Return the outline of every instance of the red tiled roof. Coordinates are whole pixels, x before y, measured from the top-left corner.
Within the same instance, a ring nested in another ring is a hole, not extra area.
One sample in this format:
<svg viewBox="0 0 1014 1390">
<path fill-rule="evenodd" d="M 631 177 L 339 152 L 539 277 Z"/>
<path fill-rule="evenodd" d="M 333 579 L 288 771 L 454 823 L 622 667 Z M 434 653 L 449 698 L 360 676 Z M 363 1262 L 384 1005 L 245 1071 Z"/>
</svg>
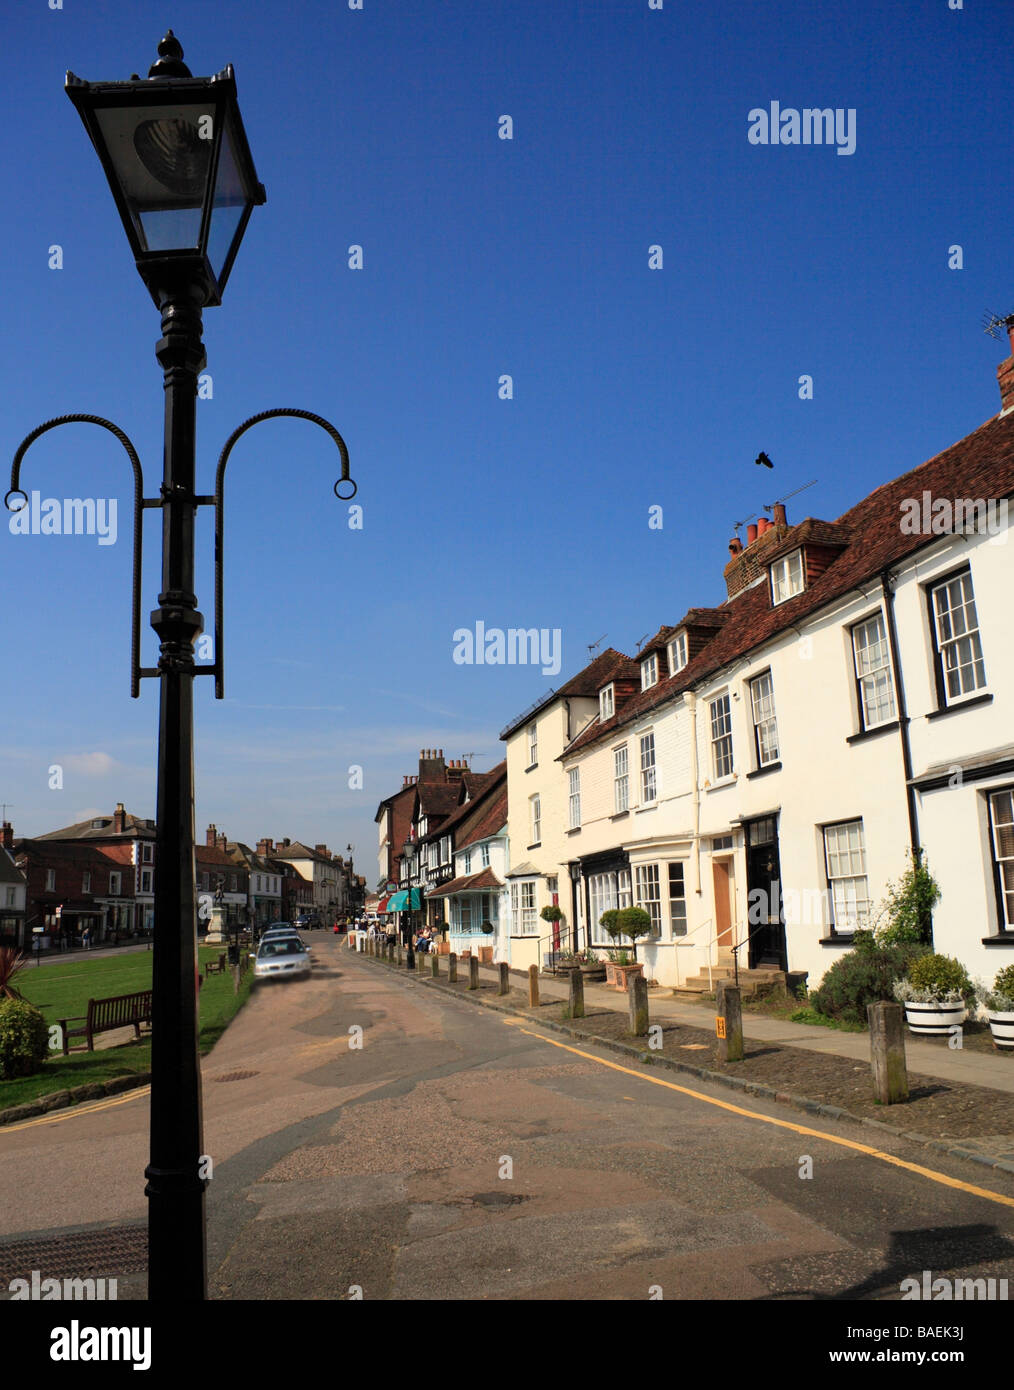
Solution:
<svg viewBox="0 0 1014 1390">
<path fill-rule="evenodd" d="M 605 723 L 595 720 L 569 744 L 562 757 L 588 746 L 769 641 L 775 635 L 877 577 L 885 569 L 940 539 L 938 535 L 904 534 L 900 528 L 902 501 L 929 492 L 933 498 L 968 498 L 997 499 L 1014 496 L 1014 414 L 993 417 L 973 433 L 920 466 L 882 485 L 832 523 L 806 518 L 763 552 L 765 561 L 795 548 L 803 541 L 844 548 L 806 590 L 773 608 L 767 584 L 759 584 L 740 592 L 718 611 L 728 615 L 713 639 L 683 670 L 631 698 Z"/>
<path fill-rule="evenodd" d="M 507 725 L 500 735 L 502 740 L 527 723 L 540 711 L 555 701 L 567 697 L 583 697 L 595 698 L 601 689 L 615 679 L 625 678 L 639 680 L 639 665 L 617 650 L 609 648 L 559 688 L 548 693 Z"/>
<path fill-rule="evenodd" d="M 673 626 L 662 625 L 653 637 L 640 648 L 638 655 L 639 662 L 652 651 L 666 647 L 669 641 L 677 629 Z"/>
<path fill-rule="evenodd" d="M 504 761 L 502 777 L 496 788 L 481 807 L 472 807 L 477 813 L 474 822 L 463 824 L 461 833 L 455 839 L 455 849 L 462 849 L 495 834 L 506 825 L 508 816 L 508 795 L 506 765 Z"/>
<path fill-rule="evenodd" d="M 457 806 L 453 813 L 437 827 L 425 836 L 419 838 L 424 842 L 436 840 L 463 825 L 485 805 L 488 796 L 495 788 L 499 782 L 506 780 L 506 760 L 502 760 L 495 768 L 486 773 L 473 775 L 470 800 Z"/>
<path fill-rule="evenodd" d="M 440 782 L 421 781 L 415 784 L 419 795 L 419 814 L 427 816 L 447 816 L 457 807 L 461 792 L 461 785 L 456 781 L 450 783 Z"/>
<path fill-rule="evenodd" d="M 458 877 L 445 884 L 440 888 L 427 893 L 427 898 L 443 897 L 462 892 L 484 891 L 502 888 L 504 885 L 491 868 L 486 868 L 474 874 Z"/>
</svg>

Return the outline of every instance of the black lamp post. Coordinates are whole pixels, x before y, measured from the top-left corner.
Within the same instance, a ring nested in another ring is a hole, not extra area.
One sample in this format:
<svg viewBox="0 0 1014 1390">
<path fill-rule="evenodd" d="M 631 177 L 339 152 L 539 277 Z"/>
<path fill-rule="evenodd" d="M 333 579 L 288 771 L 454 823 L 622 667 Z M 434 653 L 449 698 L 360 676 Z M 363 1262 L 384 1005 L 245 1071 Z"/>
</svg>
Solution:
<svg viewBox="0 0 1014 1390">
<path fill-rule="evenodd" d="M 154 935 L 150 1160 L 145 1172 L 149 1202 L 149 1299 L 198 1301 L 206 1296 L 202 1111 L 199 1060 L 194 844 L 193 677 L 213 674 L 216 698 L 224 698 L 223 581 L 224 472 L 231 449 L 244 432 L 263 419 L 284 416 L 308 419 L 326 430 L 339 448 L 343 467 L 334 494 L 344 501 L 355 495 L 345 443 L 332 424 L 308 411 L 279 408 L 253 416 L 234 431 L 219 456 L 214 496 L 195 494 L 195 418 L 198 374 L 207 363 L 202 342 L 202 309 L 219 304 L 253 206 L 264 203 L 240 117 L 232 66 L 211 78 L 192 78 L 179 43 L 169 30 L 146 80 L 134 76 L 128 82 L 86 83 L 68 72 L 65 86 L 99 155 L 142 278 L 162 316 L 162 334 L 155 351 L 164 373 L 165 409 L 163 479 L 158 498 L 144 498 L 140 459 L 126 434 L 100 416 L 76 414 L 49 420 L 26 437 L 15 454 L 6 506 L 19 493 L 21 460 L 36 437 L 65 422 L 95 423 L 115 434 L 129 456 L 134 476 L 131 696 L 137 698 L 142 677 L 160 681 Z M 205 626 L 194 591 L 194 527 L 197 506 L 215 506 L 215 644 L 213 665 L 195 666 L 193 645 Z M 142 514 L 145 507 L 162 509 L 162 588 L 149 622 L 161 641 L 157 668 L 139 665 Z"/>
<path fill-rule="evenodd" d="M 406 945 L 407 949 L 406 964 L 406 970 L 415 970 L 415 957 L 412 942 L 412 905 L 414 852 L 417 846 L 414 841 L 407 839 L 403 847 L 403 859 L 405 863 L 408 883 L 407 892 L 407 922 Z"/>
</svg>

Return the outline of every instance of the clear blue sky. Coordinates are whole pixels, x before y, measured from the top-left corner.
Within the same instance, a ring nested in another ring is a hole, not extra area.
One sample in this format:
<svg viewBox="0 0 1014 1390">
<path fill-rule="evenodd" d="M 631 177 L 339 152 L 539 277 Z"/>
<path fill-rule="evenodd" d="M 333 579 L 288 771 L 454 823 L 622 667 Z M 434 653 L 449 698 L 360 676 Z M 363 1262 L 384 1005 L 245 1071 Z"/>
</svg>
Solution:
<svg viewBox="0 0 1014 1390">
<path fill-rule="evenodd" d="M 325 435 L 297 421 L 262 424 L 238 445 L 230 462 L 226 542 L 226 701 L 215 703 L 210 680 L 196 684 L 197 832 L 211 819 L 235 839 L 288 836 L 357 847 L 357 864 L 375 879 L 375 809 L 427 746 L 491 767 L 507 720 L 583 665 L 596 638 L 624 650 L 692 605 L 719 603 L 732 524 L 816 477 L 788 515 L 834 517 L 883 481 L 927 459 L 998 411 L 995 365 L 1007 351 L 979 331 L 984 309 L 1012 310 L 1010 152 L 1013 17 L 1008 0 L 926 0 L 899 8 L 866 0 L 676 3 L 652 12 L 646 0 L 386 0 L 221 4 L 29 0 L 4 17 L 3 383 L 3 464 L 37 422 L 73 410 L 109 415 L 136 441 L 152 495 L 161 471 L 162 385 L 153 353 L 159 319 L 134 268 L 98 163 L 62 86 L 65 68 L 94 81 L 145 73 L 170 25 L 197 76 L 234 63 L 246 128 L 268 202 L 254 213 L 222 306 L 204 314 L 213 399 L 198 403 L 198 488 L 210 492 L 218 449 L 244 417 L 275 405 L 303 407 L 331 417 L 348 441 L 365 524 L 354 532 L 331 492 L 338 458 Z M 22 481 L 45 496 L 118 497 L 120 538 L 0 535 L 0 582 L 4 599 L 0 790 L 18 834 L 41 833 L 122 801 L 137 814 L 153 815 L 157 683 L 128 700 L 130 468 L 113 438 L 78 425 L 53 432 L 28 453 Z M 563 672 L 454 664 L 452 633 L 475 624 L 561 629 Z M 856 150 L 749 144 L 748 111 L 770 104 L 856 110 Z M 158 591 L 158 522 L 146 515 L 143 663 L 157 660 L 147 616 Z M 213 609 L 210 508 L 199 517 L 198 599 L 210 626 Z M 347 269 L 350 244 L 364 246 L 364 270 Z M 49 766 L 64 766 L 64 790 L 48 789 Z M 349 765 L 363 766 L 364 789 L 348 790 Z M 513 376 L 514 400 L 498 399 L 500 374 Z M 797 398 L 801 374 L 813 376 L 814 400 Z M 649 506 L 663 506 L 664 529 L 648 529 Z M 952 244 L 963 247 L 964 270 L 947 269 Z M 513 117 L 514 140 L 497 138 L 502 114 Z M 650 245 L 663 247 L 664 269 L 648 269 Z M 47 267 L 52 244 L 63 246 L 64 269 Z M 761 448 L 776 462 L 773 474 L 752 463 Z"/>
</svg>

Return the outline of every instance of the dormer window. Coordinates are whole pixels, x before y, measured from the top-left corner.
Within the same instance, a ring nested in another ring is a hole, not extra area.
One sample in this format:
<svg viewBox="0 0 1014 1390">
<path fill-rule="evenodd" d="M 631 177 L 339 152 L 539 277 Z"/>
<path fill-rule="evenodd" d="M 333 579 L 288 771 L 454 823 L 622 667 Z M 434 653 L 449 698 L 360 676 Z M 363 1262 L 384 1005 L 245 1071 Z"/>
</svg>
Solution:
<svg viewBox="0 0 1014 1390">
<path fill-rule="evenodd" d="M 773 605 L 777 605 L 802 592 L 804 585 L 804 576 L 802 550 L 800 549 L 774 562 L 770 568 Z"/>
<path fill-rule="evenodd" d="M 683 669 L 688 663 L 687 632 L 681 632 L 672 641 L 669 648 L 670 666 L 670 672 L 674 674 Z"/>
<path fill-rule="evenodd" d="M 658 661 L 657 654 L 653 653 L 641 663 L 641 690 L 646 690 L 658 682 Z"/>
<path fill-rule="evenodd" d="M 604 722 L 613 716 L 615 710 L 614 687 L 612 683 L 600 691 L 600 721 Z"/>
</svg>

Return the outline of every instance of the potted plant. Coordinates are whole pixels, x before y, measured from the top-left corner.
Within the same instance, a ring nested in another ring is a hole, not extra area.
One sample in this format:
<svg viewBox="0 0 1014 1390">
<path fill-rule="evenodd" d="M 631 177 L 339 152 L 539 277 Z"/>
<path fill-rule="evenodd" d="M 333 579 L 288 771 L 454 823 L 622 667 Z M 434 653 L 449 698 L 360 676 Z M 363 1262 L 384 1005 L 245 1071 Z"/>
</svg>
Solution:
<svg viewBox="0 0 1014 1390">
<path fill-rule="evenodd" d="M 607 977 L 607 969 L 606 962 L 600 960 L 595 951 L 588 947 L 578 955 L 581 961 L 581 972 L 584 979 L 591 982 L 600 981 L 605 981 Z"/>
<path fill-rule="evenodd" d="M 974 998 L 974 989 L 965 969 L 955 958 L 929 952 L 917 958 L 909 965 L 905 978 L 896 982 L 894 989 L 895 998 L 904 1004 L 907 1024 L 913 1033 L 926 1036 L 946 1035 L 962 1024 L 967 1014 L 967 1006 Z"/>
<path fill-rule="evenodd" d="M 493 960 L 493 952 L 494 948 L 490 945 L 480 945 L 478 949 L 480 963 L 485 964 L 491 964 Z M 480 928 L 481 932 L 487 937 L 493 934 L 495 929 L 491 921 L 486 919 L 481 922 Z"/>
<path fill-rule="evenodd" d="M 618 957 L 622 954 L 623 959 L 612 959 L 607 967 L 607 982 L 625 992 L 630 975 L 643 972 L 643 967 L 636 959 L 636 939 L 650 934 L 652 927 L 651 917 L 647 911 L 639 906 L 606 911 L 599 922 L 615 941 L 626 936 L 631 940 L 632 960 L 628 963 L 625 950 L 610 953 Z"/>
<path fill-rule="evenodd" d="M 1014 1048 L 1014 965 L 1010 965 L 997 972 L 991 990 L 980 983 L 976 987 L 976 994 L 980 1003 L 985 1009 L 995 1048 Z"/>
</svg>

